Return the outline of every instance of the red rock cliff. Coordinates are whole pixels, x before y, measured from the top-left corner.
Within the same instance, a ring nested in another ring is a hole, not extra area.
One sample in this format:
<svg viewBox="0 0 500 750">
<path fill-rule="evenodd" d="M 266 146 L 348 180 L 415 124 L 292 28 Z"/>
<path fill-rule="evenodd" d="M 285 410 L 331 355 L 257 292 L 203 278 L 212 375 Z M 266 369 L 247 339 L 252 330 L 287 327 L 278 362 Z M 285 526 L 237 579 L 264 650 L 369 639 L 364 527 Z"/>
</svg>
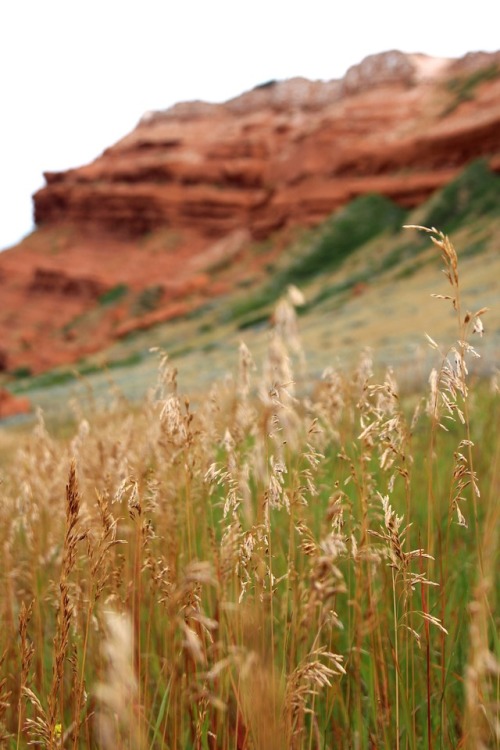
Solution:
<svg viewBox="0 0 500 750">
<path fill-rule="evenodd" d="M 35 215 L 38 226 L 61 221 L 101 228 L 127 236 L 139 235 L 161 226 L 194 227 L 206 237 L 218 237 L 245 226 L 257 239 L 288 223 L 312 224 L 321 220 L 336 207 L 367 191 L 379 191 L 403 204 L 413 206 L 451 178 L 468 160 L 483 155 L 493 157 L 497 166 L 500 152 L 500 79 L 492 74 L 500 56 L 471 55 L 460 61 L 437 60 L 423 56 L 390 52 L 366 58 L 361 64 L 350 69 L 342 81 L 313 82 L 302 79 L 267 83 L 224 104 L 184 103 L 169 110 L 145 115 L 135 130 L 90 165 L 64 173 L 46 173 L 47 186 L 35 195 Z M 472 99 L 470 82 L 479 69 L 489 69 L 492 80 L 485 87 L 478 84 Z"/>
<path fill-rule="evenodd" d="M 359 194 L 378 191 L 409 207 L 417 204 L 452 179 L 469 160 L 484 155 L 495 170 L 500 170 L 500 54 L 475 53 L 456 61 L 390 52 L 366 58 L 340 81 L 316 82 L 299 79 L 264 84 L 224 104 L 188 103 L 145 115 L 134 131 L 86 167 L 45 175 L 47 185 L 34 196 L 35 216 L 39 229 L 19 246 L 0 255 L 0 370 L 8 371 L 27 366 L 36 371 L 83 357 L 132 330 L 175 317 L 228 288 L 214 283 L 212 268 L 239 256 L 252 239 L 261 239 L 278 229 L 292 225 L 313 225 Z M 110 289 L 118 295 L 121 285 L 136 297 L 125 305 L 104 306 L 98 303 Z M 233 280 L 238 282 L 239 263 L 232 263 Z"/>
</svg>

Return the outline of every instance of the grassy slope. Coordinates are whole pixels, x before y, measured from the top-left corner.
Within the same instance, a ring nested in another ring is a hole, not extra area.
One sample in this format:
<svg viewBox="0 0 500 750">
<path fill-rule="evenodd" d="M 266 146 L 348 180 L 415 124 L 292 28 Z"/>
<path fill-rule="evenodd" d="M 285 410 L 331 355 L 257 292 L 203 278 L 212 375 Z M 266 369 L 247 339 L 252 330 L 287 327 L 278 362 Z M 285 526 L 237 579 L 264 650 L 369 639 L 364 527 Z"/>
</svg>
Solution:
<svg viewBox="0 0 500 750">
<path fill-rule="evenodd" d="M 259 245 L 249 251 L 247 283 L 224 297 L 214 300 L 187 319 L 173 322 L 128 337 L 105 352 L 80 364 L 76 369 L 99 390 L 112 378 L 130 396 L 140 395 L 154 382 L 155 364 L 149 353 L 150 346 L 161 346 L 178 362 L 190 388 L 203 387 L 212 375 L 231 369 L 240 339 L 247 341 L 258 360 L 266 346 L 266 332 L 274 305 L 290 284 L 300 287 L 306 299 L 300 322 L 310 372 L 318 374 L 333 361 L 352 361 L 362 347 L 372 346 L 380 359 L 407 368 L 408 376 L 425 369 L 426 350 L 421 332 L 431 330 L 448 341 L 454 327 L 453 318 L 427 295 L 443 291 L 439 275 L 439 253 L 417 232 L 402 229 L 403 223 L 432 225 L 450 233 L 458 249 L 466 281 L 464 292 L 469 307 L 486 305 L 492 308 L 487 322 L 488 337 L 483 348 L 486 356 L 482 364 L 487 371 L 496 356 L 500 341 L 500 315 L 496 305 L 500 267 L 497 239 L 500 235 L 500 178 L 490 172 L 482 161 L 473 163 L 458 179 L 410 214 L 378 195 L 362 196 L 312 231 L 296 232 L 296 237 L 277 258 L 265 279 L 252 272 L 251 253 L 263 252 Z M 10 385 L 15 392 L 29 391 L 34 402 L 50 410 L 54 400 L 59 406 L 75 386 L 74 371 L 68 367 L 36 378 L 20 378 Z M 231 268 L 220 269 L 218 278 L 231 278 Z M 109 374 L 99 374 L 103 363 L 112 368 Z"/>
</svg>

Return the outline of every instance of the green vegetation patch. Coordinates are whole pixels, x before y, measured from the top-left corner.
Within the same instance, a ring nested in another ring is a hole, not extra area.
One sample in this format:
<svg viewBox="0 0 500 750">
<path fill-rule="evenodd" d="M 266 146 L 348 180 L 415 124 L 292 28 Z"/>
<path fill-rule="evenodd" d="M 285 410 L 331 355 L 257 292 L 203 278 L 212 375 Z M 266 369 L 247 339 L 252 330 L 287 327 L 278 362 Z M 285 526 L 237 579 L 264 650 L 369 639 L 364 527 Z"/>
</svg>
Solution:
<svg viewBox="0 0 500 750">
<path fill-rule="evenodd" d="M 67 369 L 55 369 L 30 377 L 24 376 L 21 381 L 12 384 L 11 389 L 15 394 L 23 393 L 40 388 L 48 388 L 67 383 L 75 379 L 75 372 Z"/>
<path fill-rule="evenodd" d="M 28 366 L 20 366 L 16 368 L 11 372 L 12 377 L 18 379 L 29 378 L 32 374 L 32 369 Z"/>
<path fill-rule="evenodd" d="M 497 62 L 479 69 L 468 75 L 457 76 L 447 81 L 446 87 L 449 92 L 454 95 L 454 99 L 447 108 L 444 113 L 446 115 L 452 112 L 463 102 L 474 99 L 476 89 L 481 84 L 487 81 L 494 80 L 500 76 L 500 67 Z"/>
<path fill-rule="evenodd" d="M 164 287 L 161 285 L 154 285 L 147 287 L 139 293 L 132 306 L 132 314 L 135 316 L 139 316 L 155 310 L 158 306 L 164 293 Z"/>
<path fill-rule="evenodd" d="M 129 292 L 129 287 L 123 283 L 119 283 L 101 295 L 99 299 L 99 304 L 105 306 L 111 305 L 116 303 L 123 299 Z"/>
<path fill-rule="evenodd" d="M 29 367 L 19 367 L 11 373 L 17 380 L 9 386 L 13 393 L 19 394 L 28 392 L 36 389 L 49 388 L 69 383 L 83 377 L 118 368 L 134 366 L 140 363 L 143 358 L 143 354 L 136 351 L 122 357 L 103 363 L 92 362 L 81 360 L 72 368 L 53 369 L 33 376 Z"/>
<path fill-rule="evenodd" d="M 320 236 L 305 255 L 295 261 L 281 276 L 280 280 L 283 287 L 289 284 L 301 284 L 326 271 L 332 271 L 338 268 L 351 253 L 359 247 L 383 232 L 393 232 L 399 230 L 404 223 L 406 211 L 387 198 L 378 194 L 370 194 L 355 199 L 326 222 Z"/>
<path fill-rule="evenodd" d="M 431 199 L 428 211 L 424 217 L 422 223 L 427 226 L 442 227 L 442 231 L 449 233 L 477 218 L 489 214 L 500 215 L 500 177 L 490 170 L 486 161 L 482 159 L 473 162 L 453 181 L 439 192 Z"/>
<path fill-rule="evenodd" d="M 301 287 L 325 272 L 331 273 L 339 268 L 350 255 L 360 247 L 384 232 L 395 232 L 405 223 L 406 211 L 390 200 L 378 194 L 370 194 L 358 198 L 331 216 L 316 232 L 313 240 L 304 245 L 299 256 L 293 259 L 288 266 L 276 272 L 269 283 L 253 295 L 247 295 L 235 303 L 225 317 L 227 321 L 238 320 L 240 329 L 259 324 L 265 317 L 264 310 L 271 307 L 289 285 L 294 284 Z M 360 281 L 359 275 L 342 285 L 343 289 Z M 364 273 L 361 280 L 365 280 Z"/>
</svg>

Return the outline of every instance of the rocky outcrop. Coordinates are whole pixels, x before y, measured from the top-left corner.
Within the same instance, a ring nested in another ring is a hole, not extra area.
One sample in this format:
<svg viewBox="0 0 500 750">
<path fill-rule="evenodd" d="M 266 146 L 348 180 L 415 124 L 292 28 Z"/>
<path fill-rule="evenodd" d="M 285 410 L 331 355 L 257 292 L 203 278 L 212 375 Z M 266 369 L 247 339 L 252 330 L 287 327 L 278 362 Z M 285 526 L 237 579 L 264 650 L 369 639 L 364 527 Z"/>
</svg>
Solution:
<svg viewBox="0 0 500 750">
<path fill-rule="evenodd" d="M 0 388 L 0 420 L 21 414 L 29 413 L 31 410 L 31 405 L 29 399 L 25 397 L 17 397 L 12 394 L 5 388 Z"/>
<path fill-rule="evenodd" d="M 47 186 L 35 195 L 36 223 L 43 225 L 65 221 L 133 237 L 165 225 L 182 228 L 195 226 L 204 237 L 219 237 L 245 226 L 257 240 L 287 223 L 312 224 L 357 195 L 376 190 L 407 206 L 415 205 L 445 183 L 472 157 L 500 155 L 500 75 L 500 56 L 468 56 L 461 63 L 393 52 L 369 57 L 349 70 L 342 81 L 314 82 L 301 79 L 263 84 L 225 104 L 189 103 L 146 115 L 132 133 L 88 166 L 63 173 L 46 173 Z"/>
<path fill-rule="evenodd" d="M 181 103 L 165 111 L 147 113 L 132 132 L 89 165 L 63 172 L 46 172 L 46 186 L 33 196 L 37 231 L 17 247 L 0 255 L 0 291 L 2 295 L 0 371 L 28 367 L 35 371 L 74 361 L 101 348 L 117 337 L 189 312 L 215 294 L 224 293 L 231 284 L 246 283 L 248 273 L 263 273 L 269 258 L 265 253 L 239 263 L 252 244 L 280 231 L 283 236 L 297 225 L 313 226 L 337 208 L 365 192 L 379 192 L 405 206 L 416 206 L 452 179 L 469 161 L 482 155 L 500 172 L 500 54 L 473 53 L 459 61 L 393 52 L 371 56 L 349 70 L 343 80 L 324 82 L 301 79 L 266 82 L 224 104 Z M 221 268 L 231 271 L 221 279 Z"/>
<path fill-rule="evenodd" d="M 80 297 L 91 300 L 97 300 L 105 291 L 105 286 L 95 279 L 78 276 L 74 276 L 60 270 L 38 267 L 34 269 L 29 289 L 32 295 L 43 294 L 48 294 L 52 296 L 73 297 Z"/>
</svg>

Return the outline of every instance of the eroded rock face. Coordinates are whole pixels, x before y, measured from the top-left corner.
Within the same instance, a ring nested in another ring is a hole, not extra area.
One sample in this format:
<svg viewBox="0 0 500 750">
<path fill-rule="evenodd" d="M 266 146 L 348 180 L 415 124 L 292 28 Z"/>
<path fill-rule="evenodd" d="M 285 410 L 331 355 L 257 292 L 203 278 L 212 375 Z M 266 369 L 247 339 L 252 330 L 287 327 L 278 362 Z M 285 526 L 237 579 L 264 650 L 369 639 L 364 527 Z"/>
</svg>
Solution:
<svg viewBox="0 0 500 750">
<path fill-rule="evenodd" d="M 105 291 L 105 286 L 95 279 L 78 276 L 73 276 L 60 270 L 40 267 L 34 269 L 32 280 L 30 284 L 29 290 L 33 295 L 44 294 L 48 294 L 52 296 L 73 297 L 79 297 L 96 301 Z"/>
<path fill-rule="evenodd" d="M 284 235 L 298 225 L 314 226 L 338 207 L 367 192 L 379 192 L 406 206 L 416 206 L 455 177 L 468 161 L 483 155 L 500 172 L 500 54 L 473 53 L 458 61 L 392 52 L 368 57 L 338 81 L 320 82 L 298 78 L 281 82 L 270 81 L 224 104 L 181 103 L 165 111 L 147 113 L 131 133 L 83 168 L 45 174 L 46 186 L 34 196 L 37 231 L 17 247 L 0 255 L 1 335 L 0 369 L 10 371 L 24 365 L 35 371 L 76 361 L 132 331 L 187 313 L 213 295 L 227 292 L 229 284 L 244 282 L 248 269 L 238 262 L 252 244 L 279 230 Z M 265 254 L 249 261 L 253 272 L 262 272 L 269 260 Z M 231 267 L 231 278 L 219 279 L 219 269 Z M 161 282 L 162 295 L 152 293 Z M 120 301 L 108 306 L 106 297 Z"/>
<path fill-rule="evenodd" d="M 500 77 L 477 86 L 472 102 L 466 79 L 482 67 L 500 65 L 499 56 L 472 55 L 459 62 L 393 52 L 371 56 L 349 70 L 342 81 L 313 82 L 302 79 L 266 83 L 224 104 L 184 103 L 163 112 L 148 113 L 133 132 L 91 164 L 78 170 L 46 175 L 47 186 L 35 195 L 35 214 L 38 225 L 68 220 L 80 226 L 94 226 L 133 237 L 165 225 L 182 228 L 193 226 L 206 237 L 220 237 L 239 228 L 246 227 L 257 239 L 288 223 L 314 224 L 355 196 L 376 190 L 407 206 L 415 205 L 449 180 L 470 158 L 500 154 Z M 459 86 L 450 88 L 449 80 L 462 77 L 465 94 L 463 103 Z"/>
<path fill-rule="evenodd" d="M 0 387 L 0 420 L 20 414 L 30 413 L 31 409 L 31 405 L 29 399 L 25 397 L 17 397 L 12 394 L 6 389 Z"/>
<path fill-rule="evenodd" d="M 367 56 L 359 65 L 351 67 L 344 78 L 342 84 L 343 94 L 357 94 L 375 87 L 403 84 L 407 86 L 415 85 L 420 69 L 417 61 L 410 56 L 394 49 L 383 54 Z"/>
</svg>

